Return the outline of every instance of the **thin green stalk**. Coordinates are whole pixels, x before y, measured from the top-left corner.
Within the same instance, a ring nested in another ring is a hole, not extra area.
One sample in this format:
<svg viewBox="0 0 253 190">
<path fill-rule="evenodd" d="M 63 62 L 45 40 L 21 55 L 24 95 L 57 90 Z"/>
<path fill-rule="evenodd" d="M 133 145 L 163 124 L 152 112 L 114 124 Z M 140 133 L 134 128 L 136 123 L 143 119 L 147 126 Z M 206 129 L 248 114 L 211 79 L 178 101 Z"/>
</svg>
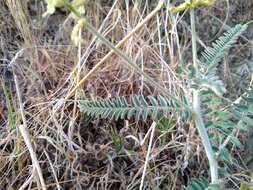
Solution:
<svg viewBox="0 0 253 190">
<path fill-rule="evenodd" d="M 143 76 L 146 80 L 146 81 L 160 92 L 165 95 L 172 99 L 174 101 L 184 109 L 188 111 L 192 111 L 191 110 L 187 105 L 183 103 L 179 100 L 173 96 L 169 94 L 168 93 L 167 89 L 162 86 L 158 83 L 151 77 L 144 72 L 142 70 L 138 65 L 133 62 L 132 61 L 128 56 L 119 49 L 117 48 L 101 34 L 85 19 L 82 15 L 71 6 L 72 5 L 65 0 L 64 0 L 64 4 L 66 8 L 67 8 L 78 17 L 83 19 L 85 20 L 85 24 L 84 27 L 90 32 L 94 35 L 104 44 L 108 47 L 115 52 L 115 54 L 122 58 L 127 64 L 130 67 L 139 74 Z"/>
<path fill-rule="evenodd" d="M 201 112 L 200 102 L 200 98 L 198 90 L 194 90 L 193 93 L 193 110 L 195 113 L 195 123 L 202 141 L 205 151 L 209 161 L 211 176 L 211 181 L 215 183 L 218 179 L 218 167 L 210 141 L 208 135 L 207 131 L 204 124 L 203 118 Z M 193 65 L 195 69 L 195 74 L 196 78 L 198 77 L 199 73 L 198 69 L 197 54 L 196 32 L 195 17 L 195 13 L 194 8 L 190 8 L 191 31 L 192 37 L 192 47 Z"/>
<path fill-rule="evenodd" d="M 11 132 L 16 129 L 15 126 L 16 126 L 15 113 L 13 103 L 12 96 L 9 89 L 8 88 L 3 80 L 1 80 L 1 83 L 4 95 L 5 101 L 7 106 L 8 114 L 8 120 L 9 132 Z"/>
</svg>

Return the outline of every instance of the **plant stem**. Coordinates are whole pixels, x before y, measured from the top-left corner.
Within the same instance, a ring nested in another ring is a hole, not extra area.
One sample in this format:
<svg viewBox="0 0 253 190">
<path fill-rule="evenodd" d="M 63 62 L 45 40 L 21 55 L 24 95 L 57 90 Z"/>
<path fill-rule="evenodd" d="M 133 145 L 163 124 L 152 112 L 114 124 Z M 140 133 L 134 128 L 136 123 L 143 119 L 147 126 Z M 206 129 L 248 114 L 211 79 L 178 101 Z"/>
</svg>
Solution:
<svg viewBox="0 0 253 190">
<path fill-rule="evenodd" d="M 121 40 L 115 46 L 116 48 L 120 48 L 124 45 L 126 41 L 138 31 L 152 18 L 166 5 L 162 2 L 164 1 L 160 1 L 155 9 L 144 18 L 144 19 Z M 78 84 L 76 84 L 74 88 L 66 95 L 65 100 L 69 99 L 80 86 L 94 73 L 98 70 L 98 69 L 110 56 L 114 54 L 114 50 L 110 50 L 92 69 L 80 80 Z M 81 15 L 77 12 L 73 13 L 76 14 L 81 17 Z M 73 11 L 72 9 L 71 11 Z"/>
<path fill-rule="evenodd" d="M 208 135 L 207 131 L 204 124 L 203 118 L 201 112 L 200 102 L 200 98 L 198 90 L 193 89 L 193 111 L 195 112 L 195 116 L 194 120 L 200 136 L 207 156 L 209 161 L 211 176 L 211 181 L 214 182 L 218 180 L 218 167 L 210 141 Z M 195 69 L 195 76 L 197 79 L 199 75 L 197 57 L 197 51 L 196 34 L 195 17 L 195 13 L 194 8 L 190 8 L 191 31 L 192 37 L 192 47 L 193 65 Z"/>
<path fill-rule="evenodd" d="M 109 48 L 117 55 L 123 59 L 128 66 L 134 70 L 134 71 L 143 76 L 150 85 L 155 88 L 161 93 L 164 95 L 165 95 L 171 99 L 185 110 L 191 112 L 191 110 L 188 105 L 185 104 L 175 97 L 169 94 L 166 88 L 162 86 L 151 77 L 149 75 L 142 71 L 143 70 L 126 55 L 126 54 L 116 47 L 100 33 L 79 13 L 65 0 L 64 0 L 64 4 L 67 9 L 68 9 L 78 17 L 82 19 L 84 19 L 85 25 L 84 23 L 84 28 L 88 30 L 90 32 L 97 37 L 98 41 L 99 40 Z M 159 2 L 161 3 L 164 1 Z M 161 4 L 161 5 L 162 6 L 164 4 Z"/>
</svg>

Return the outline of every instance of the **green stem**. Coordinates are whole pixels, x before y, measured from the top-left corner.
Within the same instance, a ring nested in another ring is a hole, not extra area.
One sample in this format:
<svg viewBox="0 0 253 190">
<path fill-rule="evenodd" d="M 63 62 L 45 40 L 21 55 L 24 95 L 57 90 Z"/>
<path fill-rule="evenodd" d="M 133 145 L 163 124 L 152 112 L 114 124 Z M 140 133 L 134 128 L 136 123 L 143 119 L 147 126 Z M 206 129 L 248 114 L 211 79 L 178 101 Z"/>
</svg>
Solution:
<svg viewBox="0 0 253 190">
<path fill-rule="evenodd" d="M 132 61 L 128 56 L 119 49 L 117 48 L 101 34 L 87 21 L 84 17 L 71 6 L 72 5 L 65 0 L 64 0 L 64 4 L 66 8 L 67 8 L 78 17 L 84 19 L 85 19 L 85 28 L 94 35 L 104 44 L 108 47 L 115 52 L 115 54 L 122 58 L 127 64 L 130 67 L 139 74 L 143 76 L 149 84 L 155 88 L 161 93 L 167 96 L 184 109 L 191 112 L 191 110 L 187 105 L 183 103 L 175 97 L 169 94 L 168 93 L 167 89 L 162 86 L 158 83 L 151 77 L 144 72 L 142 70 L 138 65 L 133 62 Z"/>
<path fill-rule="evenodd" d="M 117 48 L 113 47 L 115 46 L 105 38 L 98 32 L 97 32 L 95 28 L 87 22 L 86 21 L 85 27 L 87 30 L 93 34 L 101 41 L 107 46 L 111 49 L 120 57 L 133 69 L 139 74 L 143 76 L 149 84 L 156 88 L 162 93 L 172 99 L 181 106 L 183 106 L 186 110 L 188 107 L 188 106 L 184 104 L 173 96 L 169 94 L 168 93 L 167 89 L 162 86 L 158 83 L 152 78 L 144 72 L 142 70 L 138 65 L 132 62 L 132 61 L 127 55 Z"/>
<path fill-rule="evenodd" d="M 208 135 L 207 131 L 204 124 L 203 118 L 201 112 L 199 91 L 194 89 L 193 94 L 193 110 L 195 113 L 195 123 L 202 141 L 205 151 L 209 161 L 211 176 L 211 181 L 214 182 L 218 180 L 218 167 L 210 141 Z M 195 69 L 195 76 L 197 79 L 199 75 L 197 57 L 197 51 L 196 34 L 195 13 L 194 8 L 190 8 L 191 31 L 192 37 L 192 47 L 193 65 Z"/>
</svg>

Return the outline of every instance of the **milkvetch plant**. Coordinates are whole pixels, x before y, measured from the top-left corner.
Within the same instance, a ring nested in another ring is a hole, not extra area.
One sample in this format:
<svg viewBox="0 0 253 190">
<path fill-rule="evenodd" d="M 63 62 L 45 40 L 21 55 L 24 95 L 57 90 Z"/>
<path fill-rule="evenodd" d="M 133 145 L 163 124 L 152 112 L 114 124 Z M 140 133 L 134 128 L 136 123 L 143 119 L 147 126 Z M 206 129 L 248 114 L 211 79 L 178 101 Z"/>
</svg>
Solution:
<svg viewBox="0 0 253 190">
<path fill-rule="evenodd" d="M 226 134 L 231 135 L 233 128 L 227 126 L 235 123 L 235 121 L 249 127 L 252 123 L 251 115 L 252 116 L 253 91 L 251 87 L 242 97 L 243 101 L 232 103 L 223 110 L 207 109 L 214 97 L 222 100 L 222 96 L 227 92 L 224 84 L 217 74 L 218 67 L 223 57 L 227 55 L 231 46 L 235 43 L 238 38 L 246 29 L 248 25 L 237 25 L 228 31 L 221 37 L 203 52 L 200 60 L 201 64 L 198 64 L 197 48 L 196 37 L 197 37 L 195 19 L 195 7 L 207 7 L 213 5 L 216 0 L 187 0 L 178 6 L 171 6 L 170 10 L 175 13 L 190 10 L 192 49 L 193 75 L 189 76 L 190 85 L 188 90 L 192 92 L 192 99 L 182 96 L 178 98 L 168 93 L 167 89 L 161 85 L 148 75 L 122 51 L 118 49 L 128 38 L 119 45 L 115 46 L 93 27 L 84 16 L 86 1 L 75 1 L 71 3 L 66 0 L 60 0 L 56 1 L 47 1 L 48 7 L 46 14 L 52 14 L 56 7 L 63 6 L 70 10 L 77 23 L 74 27 L 71 36 L 72 41 L 76 44 L 83 41 L 79 35 L 79 31 L 83 28 L 87 30 L 93 34 L 113 52 L 124 60 L 127 65 L 136 72 L 144 77 L 147 83 L 157 89 L 160 95 L 154 96 L 133 95 L 129 99 L 122 97 L 110 100 L 96 100 L 90 101 L 84 100 L 80 101 L 80 110 L 85 113 L 92 116 L 106 118 L 117 119 L 129 119 L 133 117 L 137 120 L 145 121 L 148 119 L 156 120 L 158 116 L 162 115 L 165 117 L 169 115 L 174 115 L 182 119 L 182 121 L 194 121 L 202 141 L 209 163 L 211 179 L 212 185 L 206 184 L 206 180 L 202 179 L 188 184 L 191 186 L 200 187 L 204 190 L 208 186 L 212 189 L 217 188 L 218 179 L 219 179 L 218 171 L 217 156 L 222 156 L 226 158 L 227 152 L 224 146 L 221 152 L 215 153 L 212 147 L 212 140 L 209 136 L 208 131 L 208 127 L 219 128 L 227 132 Z M 161 0 L 158 5 L 156 10 L 146 17 L 143 23 L 138 27 L 142 26 L 160 10 L 166 6 L 166 1 Z M 215 120 L 205 123 L 209 115 L 207 114 L 213 114 L 216 118 Z M 236 138 L 230 138 L 231 141 L 236 142 Z M 201 105 L 205 105 L 206 109 L 202 109 Z M 138 28 L 127 36 L 135 33 Z M 208 91 L 208 96 L 203 95 Z M 225 119 L 221 116 L 228 115 Z M 225 137 L 221 140 L 225 142 Z"/>
</svg>

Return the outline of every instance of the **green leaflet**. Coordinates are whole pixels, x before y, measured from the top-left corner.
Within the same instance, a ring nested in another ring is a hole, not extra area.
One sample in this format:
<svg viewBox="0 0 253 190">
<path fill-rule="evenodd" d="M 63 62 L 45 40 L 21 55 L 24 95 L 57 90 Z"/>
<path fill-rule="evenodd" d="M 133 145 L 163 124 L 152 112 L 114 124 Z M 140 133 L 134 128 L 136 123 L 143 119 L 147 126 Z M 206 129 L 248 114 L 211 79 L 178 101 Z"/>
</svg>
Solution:
<svg viewBox="0 0 253 190">
<path fill-rule="evenodd" d="M 218 78 L 217 73 L 218 65 L 222 58 L 226 56 L 227 55 L 229 50 L 236 41 L 241 34 L 247 29 L 247 25 L 243 25 L 239 24 L 227 31 L 227 32 L 212 44 L 212 47 L 207 47 L 205 51 L 202 54 L 202 64 L 200 64 L 200 77 L 194 80 L 193 83 L 197 85 L 199 90 L 208 89 L 209 89 L 213 91 L 216 95 L 221 96 L 225 93 L 226 93 L 226 89 L 224 83 Z"/>
<path fill-rule="evenodd" d="M 176 104 L 171 100 L 170 100 L 160 95 L 159 94 L 157 100 L 154 96 L 149 96 L 146 98 L 142 95 L 134 95 L 129 98 L 131 101 L 127 101 L 125 97 L 119 97 L 113 100 L 105 100 L 97 101 L 99 100 L 89 101 L 80 101 L 80 110 L 88 115 L 97 117 L 114 119 L 116 120 L 120 119 L 125 119 L 125 118 L 129 119 L 134 116 L 137 121 L 141 120 L 145 122 L 150 115 L 152 119 L 156 119 L 159 114 L 168 115 L 168 113 L 180 113 L 185 119 L 185 116 L 191 117 L 191 114 L 184 110 L 181 110 L 178 104 Z"/>
<path fill-rule="evenodd" d="M 211 73 L 214 71 L 216 72 L 218 64 L 221 60 L 222 58 L 226 56 L 229 50 L 236 41 L 241 34 L 247 29 L 247 25 L 243 25 L 239 24 L 229 30 L 222 36 L 217 39 L 213 44 L 212 42 L 212 47 L 207 47 L 205 51 L 202 54 L 202 60 L 203 66 L 202 70 L 204 70 L 206 74 L 207 73 Z"/>
<path fill-rule="evenodd" d="M 217 96 L 215 99 L 212 94 L 203 95 L 202 104 L 206 106 L 206 108 L 203 112 L 204 117 L 206 118 L 205 126 L 209 131 L 210 129 L 209 136 L 212 142 L 223 142 L 227 139 L 229 139 L 229 143 L 231 143 L 241 150 L 245 146 L 243 146 L 238 138 L 233 132 L 235 128 L 239 129 L 243 131 L 250 131 L 250 127 L 253 126 L 252 109 L 253 105 L 251 100 L 253 93 L 253 88 L 251 87 L 237 99 L 241 101 L 237 101 L 226 107 L 226 109 L 222 110 L 213 107 L 219 107 L 220 103 Z M 223 149 L 219 150 L 219 146 L 217 151 L 220 158 L 226 162 L 231 163 L 232 156 L 228 150 L 224 147 Z"/>
<path fill-rule="evenodd" d="M 203 177 L 198 178 L 200 179 L 195 179 L 195 178 L 190 181 L 187 186 L 188 187 L 184 187 L 183 190 L 219 190 L 220 185 L 219 182 L 210 184 L 209 183 L 207 179 Z"/>
</svg>

